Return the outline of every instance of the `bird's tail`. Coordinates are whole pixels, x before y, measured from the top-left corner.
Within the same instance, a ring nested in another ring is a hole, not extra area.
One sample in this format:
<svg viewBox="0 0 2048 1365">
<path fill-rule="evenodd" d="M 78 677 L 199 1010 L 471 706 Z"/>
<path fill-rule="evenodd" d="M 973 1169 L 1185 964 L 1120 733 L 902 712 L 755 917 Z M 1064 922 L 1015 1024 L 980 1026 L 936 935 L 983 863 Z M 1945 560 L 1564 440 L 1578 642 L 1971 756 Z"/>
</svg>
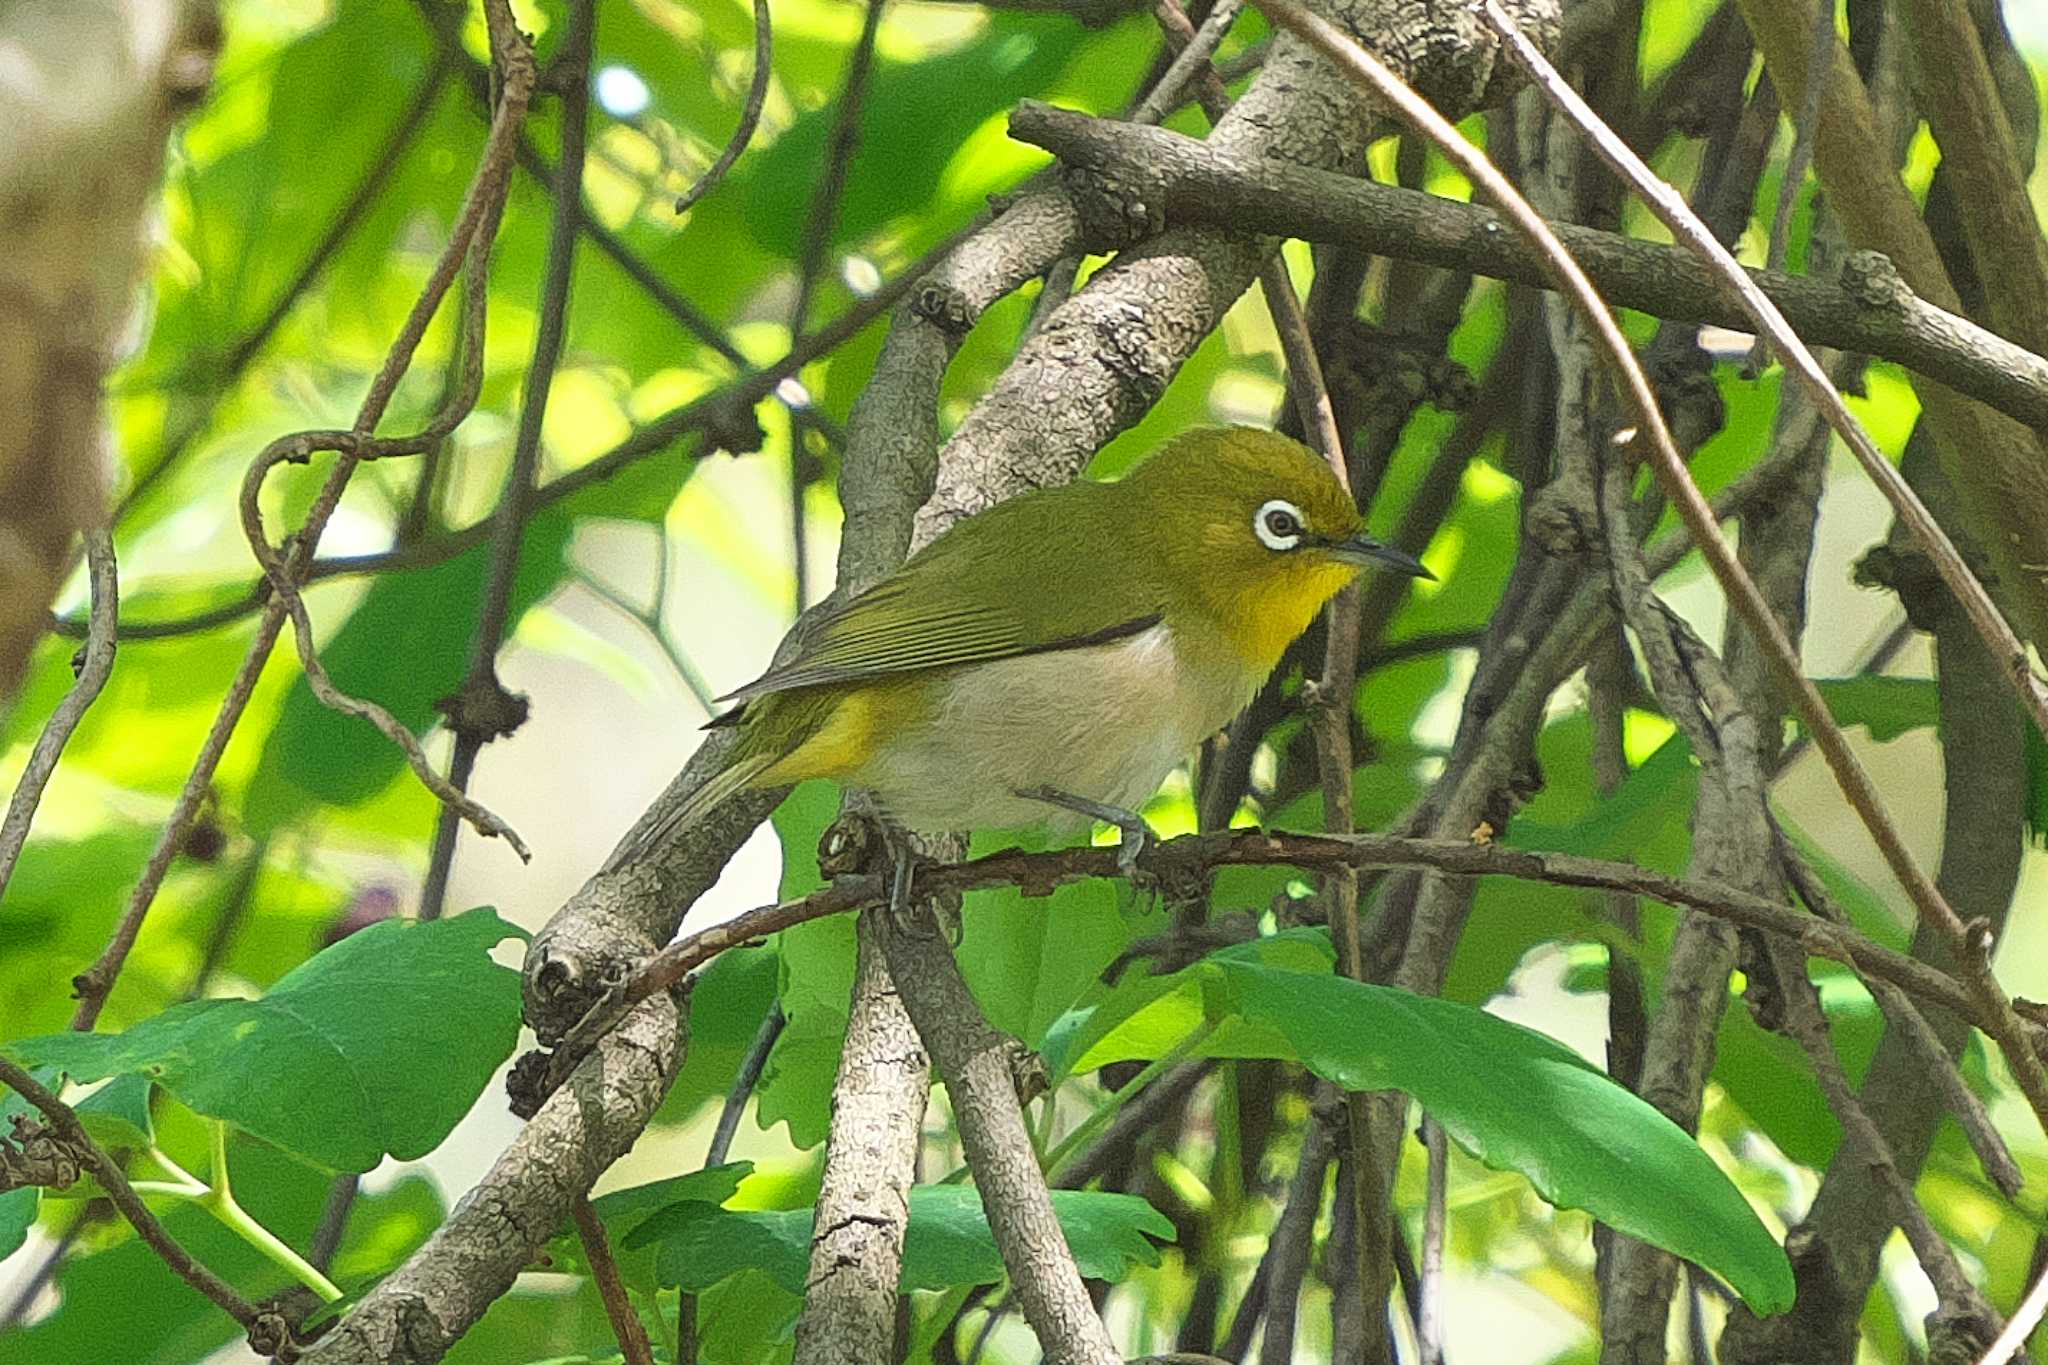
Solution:
<svg viewBox="0 0 2048 1365">
<path fill-rule="evenodd" d="M 757 753 L 737 756 L 695 789 L 638 839 L 628 840 L 612 858 L 615 863 L 629 848 L 640 849 L 652 848 L 698 823 L 734 795 L 752 785 L 776 760 L 776 754 Z"/>
</svg>

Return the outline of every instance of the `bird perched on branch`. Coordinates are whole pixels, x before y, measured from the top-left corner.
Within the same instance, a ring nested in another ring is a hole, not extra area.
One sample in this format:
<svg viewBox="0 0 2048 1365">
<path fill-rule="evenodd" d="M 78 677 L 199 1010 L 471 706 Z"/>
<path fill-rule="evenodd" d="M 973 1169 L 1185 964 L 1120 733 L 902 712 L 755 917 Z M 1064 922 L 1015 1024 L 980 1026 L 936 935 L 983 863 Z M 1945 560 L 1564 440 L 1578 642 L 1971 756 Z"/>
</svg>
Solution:
<svg viewBox="0 0 2048 1365">
<path fill-rule="evenodd" d="M 688 824 L 740 790 L 828 777 L 871 790 L 890 822 L 924 832 L 1103 820 L 1123 828 L 1125 859 L 1135 861 L 1146 828 L 1134 811 L 1192 749 L 1240 712 L 1319 610 L 1367 565 L 1430 578 L 1420 561 L 1365 534 L 1353 500 L 1324 461 L 1296 442 L 1268 431 L 1202 428 L 1177 438 L 1116 482 L 1084 482 L 1022 494 L 958 524 L 872 587 L 831 610 L 793 655 L 726 699 L 739 704 L 710 723 L 740 731 L 727 764 L 686 800 L 669 823 Z"/>
</svg>

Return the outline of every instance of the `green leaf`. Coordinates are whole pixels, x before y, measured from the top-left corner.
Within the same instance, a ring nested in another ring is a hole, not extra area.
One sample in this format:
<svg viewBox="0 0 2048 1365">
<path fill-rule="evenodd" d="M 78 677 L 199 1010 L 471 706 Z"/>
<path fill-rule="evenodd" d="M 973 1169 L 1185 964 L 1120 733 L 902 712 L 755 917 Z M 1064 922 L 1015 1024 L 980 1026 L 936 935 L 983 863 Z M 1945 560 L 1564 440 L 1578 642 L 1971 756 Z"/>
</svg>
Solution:
<svg viewBox="0 0 2048 1365">
<path fill-rule="evenodd" d="M 1890 741 L 1914 729 L 1936 726 L 1939 721 L 1939 685 L 1934 679 L 1862 675 L 1845 678 L 1816 680 L 1816 684 L 1836 721 L 1843 726 L 1864 725 L 1878 742 Z"/>
<path fill-rule="evenodd" d="M 1034 1047 L 1064 1012 L 1099 982 L 1102 973 L 1137 936 L 1163 928 L 1164 914 L 1155 901 L 1140 913 L 1126 913 L 1120 904 L 1126 894 L 1118 882 L 1093 880 L 1062 886 L 1048 896 L 1028 897 L 1015 887 L 973 892 L 964 899 L 958 955 L 963 976 L 992 1025 Z M 969 854 L 976 855 L 1010 847 L 1042 849 L 1056 844 L 1041 833 L 997 833 L 978 835 Z"/>
<path fill-rule="evenodd" d="M 0 1194 L 0 1261 L 10 1256 L 24 1244 L 29 1229 L 35 1222 L 39 1210 L 40 1190 L 34 1187 L 23 1187 Z"/>
<path fill-rule="evenodd" d="M 1491 1168 L 1518 1171 L 1553 1205 L 1586 1210 L 1605 1223 L 1716 1271 L 1760 1314 L 1781 1311 L 1792 1304 L 1793 1280 L 1786 1256 L 1745 1200 L 1698 1144 L 1663 1115 L 1554 1040 L 1468 1005 L 1322 974 L 1284 969 L 1228 949 L 1174 976 L 1201 981 L 1214 1019 L 1218 1003 L 1285 1042 L 1266 1055 L 1296 1061 L 1348 1090 L 1402 1090 L 1413 1096 L 1463 1146 Z M 1083 1058 L 1087 1066 L 1121 1058 L 1099 1044 Z M 1124 1058 L 1159 1055 L 1149 1048 L 1122 1051 Z M 1131 1036 L 1128 1025 L 1110 1038 Z"/>
<path fill-rule="evenodd" d="M 73 1106 L 89 1134 L 104 1147 L 146 1149 L 155 1143 L 154 1123 L 150 1108 L 151 1081 L 140 1075 L 116 1076 Z"/>
<path fill-rule="evenodd" d="M 770 1212 L 730 1210 L 698 1202 L 676 1205 L 650 1219 L 626 1238 L 628 1248 L 660 1243 L 656 1270 L 662 1283 L 693 1291 L 704 1290 L 745 1269 L 760 1270 L 793 1295 L 802 1293 L 808 1275 L 814 1208 Z M 1005 1272 L 976 1190 L 950 1186 L 915 1186 L 910 1193 L 900 1285 L 904 1291 L 997 1283 Z M 1113 1281 L 1124 1279 L 1134 1265 L 1157 1265 L 1160 1257 L 1151 1239 L 1173 1241 L 1174 1226 L 1141 1197 L 1116 1193 L 1052 1190 L 1054 1209 L 1083 1277 Z"/>
<path fill-rule="evenodd" d="M 57 1066 L 82 1082 L 135 1072 L 161 1085 L 194 1111 L 221 1119 L 331 1170 L 365 1172 L 387 1155 L 413 1160 L 434 1149 L 466 1112 L 516 1042 L 520 1013 L 518 974 L 489 960 L 488 949 L 520 931 L 484 908 L 434 923 L 386 919 L 344 939 L 291 972 L 260 1000 L 204 1000 L 177 1005 L 118 1034 L 58 1034 L 12 1042 L 5 1050 L 23 1063 Z"/>
</svg>

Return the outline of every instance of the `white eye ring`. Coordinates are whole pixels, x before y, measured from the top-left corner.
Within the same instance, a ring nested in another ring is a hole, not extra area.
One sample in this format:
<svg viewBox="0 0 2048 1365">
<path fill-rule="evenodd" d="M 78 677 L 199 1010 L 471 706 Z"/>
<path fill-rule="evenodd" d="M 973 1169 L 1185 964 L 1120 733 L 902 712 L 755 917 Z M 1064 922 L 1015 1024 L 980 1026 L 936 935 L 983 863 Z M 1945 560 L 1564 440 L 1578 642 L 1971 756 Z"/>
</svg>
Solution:
<svg viewBox="0 0 2048 1365">
<path fill-rule="evenodd" d="M 1259 507 L 1253 518 L 1253 528 L 1260 541 L 1270 549 L 1277 551 L 1291 550 L 1300 544 L 1305 534 L 1305 519 L 1297 506 L 1284 499 L 1274 499 L 1266 502 Z"/>
</svg>

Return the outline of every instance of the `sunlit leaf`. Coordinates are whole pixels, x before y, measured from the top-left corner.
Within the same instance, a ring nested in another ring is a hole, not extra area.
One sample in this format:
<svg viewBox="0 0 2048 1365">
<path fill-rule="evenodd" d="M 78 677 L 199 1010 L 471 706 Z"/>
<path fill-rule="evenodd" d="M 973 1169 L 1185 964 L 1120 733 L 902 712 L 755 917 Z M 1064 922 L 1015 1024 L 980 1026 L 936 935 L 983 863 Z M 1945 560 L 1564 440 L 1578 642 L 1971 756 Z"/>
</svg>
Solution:
<svg viewBox="0 0 2048 1365">
<path fill-rule="evenodd" d="M 410 1160 L 433 1150 L 461 1118 L 516 1041 L 519 1015 L 518 974 L 489 960 L 488 948 L 520 932 L 485 909 L 434 922 L 383 920 L 339 942 L 284 978 L 262 1000 L 204 1000 L 177 1005 L 118 1034 L 65 1033 L 11 1042 L 7 1054 L 30 1064 L 58 1066 L 81 1081 L 134 1073 L 156 1082 L 188 1105 L 334 1170 L 369 1171 L 387 1154 Z"/>
</svg>

